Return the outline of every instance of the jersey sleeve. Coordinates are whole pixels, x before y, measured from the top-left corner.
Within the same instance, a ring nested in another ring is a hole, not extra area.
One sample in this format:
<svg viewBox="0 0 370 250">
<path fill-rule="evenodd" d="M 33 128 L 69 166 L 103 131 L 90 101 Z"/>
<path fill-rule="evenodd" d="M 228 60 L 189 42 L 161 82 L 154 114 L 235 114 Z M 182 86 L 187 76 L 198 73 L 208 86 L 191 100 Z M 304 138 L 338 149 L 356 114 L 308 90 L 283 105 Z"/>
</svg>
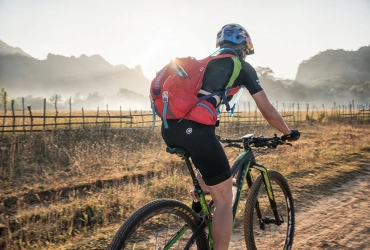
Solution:
<svg viewBox="0 0 370 250">
<path fill-rule="evenodd" d="M 259 79 L 255 70 L 251 65 L 243 60 L 241 60 L 241 62 L 242 68 L 240 73 L 235 82 L 236 86 L 244 86 L 249 92 L 252 95 L 259 92 L 263 90 L 263 89 L 260 84 Z"/>
</svg>

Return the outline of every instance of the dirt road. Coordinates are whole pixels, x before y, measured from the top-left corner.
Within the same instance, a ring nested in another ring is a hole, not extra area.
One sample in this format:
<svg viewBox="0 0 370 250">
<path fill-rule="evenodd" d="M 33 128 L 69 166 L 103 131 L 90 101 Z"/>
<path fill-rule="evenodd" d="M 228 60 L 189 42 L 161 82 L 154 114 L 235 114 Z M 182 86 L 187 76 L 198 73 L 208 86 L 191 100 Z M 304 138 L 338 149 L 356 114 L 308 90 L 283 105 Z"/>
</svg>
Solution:
<svg viewBox="0 0 370 250">
<path fill-rule="evenodd" d="M 370 163 L 365 163 L 363 170 L 355 180 L 343 181 L 344 185 L 332 189 L 331 195 L 326 195 L 322 197 L 318 197 L 312 204 L 306 207 L 297 200 L 296 205 L 299 211 L 296 214 L 296 226 L 293 249 L 302 249 L 306 250 L 319 249 L 342 250 L 363 250 L 370 249 L 370 200 L 369 196 L 370 188 Z M 235 235 L 233 235 L 229 249 L 246 249 L 242 232 L 242 228 L 238 227 Z"/>
</svg>

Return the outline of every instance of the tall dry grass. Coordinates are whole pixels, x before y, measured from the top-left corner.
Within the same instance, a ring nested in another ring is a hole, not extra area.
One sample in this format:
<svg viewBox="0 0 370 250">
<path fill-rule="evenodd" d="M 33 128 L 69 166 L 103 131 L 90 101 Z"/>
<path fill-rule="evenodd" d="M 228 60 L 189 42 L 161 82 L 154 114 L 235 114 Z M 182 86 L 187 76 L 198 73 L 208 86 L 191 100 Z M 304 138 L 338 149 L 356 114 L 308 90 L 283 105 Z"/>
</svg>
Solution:
<svg viewBox="0 0 370 250">
<path fill-rule="evenodd" d="M 137 208 L 154 199 L 168 197 L 178 199 L 190 205 L 189 190 L 191 186 L 189 175 L 178 157 L 165 153 L 165 147 L 157 128 L 154 132 L 147 129 L 117 130 L 86 130 L 64 131 L 4 137 L 1 145 L 0 172 L 1 189 L 0 194 L 0 248 L 9 249 L 100 249 L 105 247 L 121 223 Z M 318 123 L 309 123 L 298 126 L 302 133 L 302 138 L 292 147 L 280 147 L 270 152 L 265 150 L 257 151 L 257 161 L 284 174 L 292 187 L 298 210 L 302 209 L 310 200 L 311 195 L 323 189 L 330 190 L 330 186 L 339 184 L 346 177 L 350 178 L 361 171 L 361 164 L 369 162 L 370 142 L 369 125 L 358 125 L 334 124 L 324 126 Z M 240 122 L 230 122 L 217 129 L 218 134 L 225 137 L 237 137 L 249 133 L 259 135 L 272 136 L 276 131 L 267 126 L 248 127 Z M 231 163 L 238 156 L 239 150 L 226 148 Z"/>
</svg>

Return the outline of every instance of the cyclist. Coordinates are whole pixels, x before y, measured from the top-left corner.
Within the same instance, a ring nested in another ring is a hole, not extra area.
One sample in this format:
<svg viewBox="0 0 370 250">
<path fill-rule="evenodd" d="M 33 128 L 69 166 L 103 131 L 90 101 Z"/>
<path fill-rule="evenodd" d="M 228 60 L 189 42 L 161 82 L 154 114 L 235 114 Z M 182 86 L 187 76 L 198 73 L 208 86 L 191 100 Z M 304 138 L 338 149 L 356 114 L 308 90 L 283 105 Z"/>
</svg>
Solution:
<svg viewBox="0 0 370 250">
<path fill-rule="evenodd" d="M 216 207 L 213 218 L 212 228 L 215 246 L 214 250 L 228 249 L 232 227 L 232 181 L 230 167 L 228 160 L 223 149 L 216 136 L 215 131 L 216 125 L 204 125 L 201 120 L 181 119 L 183 120 L 168 120 L 168 128 L 166 129 L 162 126 L 162 136 L 166 144 L 170 147 L 180 147 L 188 151 L 194 164 L 198 171 L 197 177 L 201 185 L 203 190 L 209 190 Z M 233 83 L 232 87 L 243 86 L 248 90 L 260 111 L 269 124 L 283 134 L 286 139 L 297 140 L 300 134 L 297 130 L 290 130 L 277 110 L 273 107 L 261 86 L 256 72 L 252 66 L 244 60 L 249 55 L 254 54 L 254 48 L 250 37 L 247 31 L 240 24 L 226 24 L 217 34 L 216 47 L 224 48 L 220 53 L 236 53 L 241 64 L 241 69 Z M 199 97 L 225 89 L 234 71 L 235 63 L 235 59 L 229 57 L 212 60 L 207 66 L 203 80 L 203 84 L 198 96 Z M 222 103 L 219 95 L 205 100 L 215 107 L 217 107 Z M 196 204 L 192 204 L 194 209 Z"/>
</svg>

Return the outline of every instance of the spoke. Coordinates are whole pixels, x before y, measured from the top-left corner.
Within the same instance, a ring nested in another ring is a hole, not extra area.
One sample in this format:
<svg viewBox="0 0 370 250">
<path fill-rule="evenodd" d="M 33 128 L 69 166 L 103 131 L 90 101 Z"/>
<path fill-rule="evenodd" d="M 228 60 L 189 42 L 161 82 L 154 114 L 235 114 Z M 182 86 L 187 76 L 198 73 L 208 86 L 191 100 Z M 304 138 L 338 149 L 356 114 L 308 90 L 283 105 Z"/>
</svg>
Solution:
<svg viewBox="0 0 370 250">
<path fill-rule="evenodd" d="M 167 228 L 165 236 L 165 243 L 169 242 L 167 240 L 167 239 L 169 228 L 169 223 L 167 223 Z M 169 216 L 171 215 L 168 215 L 168 222 L 169 220 Z"/>
<path fill-rule="evenodd" d="M 158 236 L 158 230 L 157 230 L 155 235 L 154 235 L 156 243 L 155 247 L 156 245 L 156 249 L 158 245 L 159 247 Z"/>
</svg>

